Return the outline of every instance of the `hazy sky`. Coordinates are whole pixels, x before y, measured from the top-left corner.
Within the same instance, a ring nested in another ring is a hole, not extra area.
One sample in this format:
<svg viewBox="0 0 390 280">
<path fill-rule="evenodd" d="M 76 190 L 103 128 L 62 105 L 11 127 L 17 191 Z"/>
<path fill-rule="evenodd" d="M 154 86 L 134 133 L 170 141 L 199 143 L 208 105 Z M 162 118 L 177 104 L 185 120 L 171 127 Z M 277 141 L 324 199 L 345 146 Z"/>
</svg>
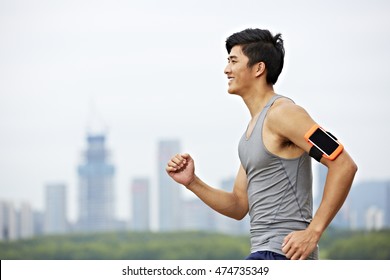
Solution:
<svg viewBox="0 0 390 280">
<path fill-rule="evenodd" d="M 156 155 L 158 141 L 162 139 L 181 139 L 183 151 L 191 153 L 195 160 L 198 175 L 211 184 L 218 185 L 221 179 L 235 175 L 239 165 L 237 145 L 250 117 L 242 99 L 227 94 L 227 80 L 223 72 L 227 56 L 224 46 L 225 40 L 230 34 L 248 27 L 269 29 L 275 33 L 282 33 L 286 47 L 285 67 L 275 87 L 276 92 L 290 97 L 309 112 L 315 120 L 338 136 L 359 166 L 357 180 L 390 179 L 390 151 L 387 147 L 390 139 L 390 81 L 389 76 L 390 54 L 390 3 L 384 0 L 356 1 L 251 1 L 247 0 L 195 1 L 55 0 L 0 0 L 0 198 L 18 203 L 28 201 L 37 209 L 44 208 L 44 187 L 47 183 L 64 182 L 68 185 L 71 216 L 75 217 L 77 194 L 77 165 L 82 162 L 81 152 L 86 148 L 85 138 L 93 110 L 108 129 L 107 144 L 112 153 L 111 160 L 117 168 L 115 181 L 119 216 L 127 219 L 129 211 L 129 188 L 132 177 L 149 176 L 155 185 L 157 168 Z"/>
</svg>

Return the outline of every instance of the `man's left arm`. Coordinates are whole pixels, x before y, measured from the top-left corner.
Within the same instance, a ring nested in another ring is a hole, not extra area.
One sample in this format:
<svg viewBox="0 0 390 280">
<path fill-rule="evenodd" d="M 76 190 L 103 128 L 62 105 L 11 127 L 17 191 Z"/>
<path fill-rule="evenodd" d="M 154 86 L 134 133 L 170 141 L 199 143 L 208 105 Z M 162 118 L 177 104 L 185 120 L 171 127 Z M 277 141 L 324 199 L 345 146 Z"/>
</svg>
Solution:
<svg viewBox="0 0 390 280">
<path fill-rule="evenodd" d="M 287 257 L 293 260 L 298 259 L 306 259 L 316 247 L 323 233 L 342 206 L 350 190 L 355 174 L 357 171 L 357 166 L 345 149 L 333 160 L 322 157 L 320 162 L 328 168 L 327 176 L 321 203 L 310 224 L 306 230 L 292 232 L 285 237 L 282 247 L 282 251 L 286 254 Z M 281 117 L 272 118 L 277 121 L 279 126 L 279 130 L 281 134 L 309 154 L 311 146 L 304 138 L 305 133 L 316 123 L 314 121 L 304 109 L 294 104 L 285 104 L 276 110 L 275 115 Z"/>
<path fill-rule="evenodd" d="M 293 259 L 306 259 L 316 247 L 323 233 L 342 206 L 350 190 L 355 174 L 357 171 L 357 167 L 347 152 L 344 150 L 333 162 L 324 158 L 321 159 L 321 163 L 325 164 L 328 168 L 328 172 L 325 185 L 321 203 L 314 216 L 312 221 L 306 230 L 302 231 L 293 232 L 286 236 L 282 249 L 288 258 Z"/>
</svg>

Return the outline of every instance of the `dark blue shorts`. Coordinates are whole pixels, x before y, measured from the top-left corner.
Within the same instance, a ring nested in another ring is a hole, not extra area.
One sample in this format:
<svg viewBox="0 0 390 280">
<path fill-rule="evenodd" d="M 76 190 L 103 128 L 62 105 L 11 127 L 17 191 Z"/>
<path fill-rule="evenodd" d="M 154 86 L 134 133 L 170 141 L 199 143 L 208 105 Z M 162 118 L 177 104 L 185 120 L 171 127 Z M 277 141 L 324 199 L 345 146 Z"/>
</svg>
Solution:
<svg viewBox="0 0 390 280">
<path fill-rule="evenodd" d="M 248 256 L 247 255 L 246 260 L 288 260 L 285 256 L 271 251 L 259 251 L 252 253 Z"/>
</svg>

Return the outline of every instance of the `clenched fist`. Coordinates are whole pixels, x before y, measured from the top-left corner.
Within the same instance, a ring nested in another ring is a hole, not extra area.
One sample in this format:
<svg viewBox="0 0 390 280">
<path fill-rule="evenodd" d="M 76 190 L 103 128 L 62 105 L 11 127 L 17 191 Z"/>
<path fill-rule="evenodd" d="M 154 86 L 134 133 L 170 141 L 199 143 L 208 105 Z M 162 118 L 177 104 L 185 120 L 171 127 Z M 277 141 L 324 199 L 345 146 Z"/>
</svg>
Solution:
<svg viewBox="0 0 390 280">
<path fill-rule="evenodd" d="M 195 171 L 194 162 L 190 155 L 186 153 L 184 154 L 177 154 L 173 157 L 170 160 L 167 164 L 166 169 L 167 172 L 170 177 L 178 183 L 179 183 L 187 187 L 193 182 L 195 178 L 195 174 L 194 173 Z"/>
</svg>

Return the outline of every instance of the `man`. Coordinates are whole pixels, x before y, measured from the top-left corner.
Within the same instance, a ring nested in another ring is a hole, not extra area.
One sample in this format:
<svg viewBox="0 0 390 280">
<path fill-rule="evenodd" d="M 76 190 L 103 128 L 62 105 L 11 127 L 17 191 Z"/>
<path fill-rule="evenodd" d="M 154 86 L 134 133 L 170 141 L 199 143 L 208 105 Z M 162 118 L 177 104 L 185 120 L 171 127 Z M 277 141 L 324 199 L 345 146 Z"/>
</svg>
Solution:
<svg viewBox="0 0 390 280">
<path fill-rule="evenodd" d="M 273 36 L 268 30 L 254 29 L 247 29 L 232 35 L 227 39 L 228 63 L 224 71 L 228 79 L 228 92 L 242 97 L 250 112 L 252 118 L 239 144 L 239 154 L 241 163 L 232 192 L 226 192 L 209 186 L 195 175 L 194 161 L 189 154 L 177 154 L 167 163 L 166 172 L 176 181 L 186 187 L 212 208 L 222 214 L 235 219 L 241 219 L 249 213 L 251 226 L 251 253 L 246 259 L 318 259 L 318 243 L 321 236 L 344 202 L 352 184 L 357 168 L 355 163 L 344 149 L 332 152 L 333 157 L 322 152 L 316 142 L 311 142 L 306 139 L 312 135 L 313 128 L 319 127 L 305 110 L 286 97 L 276 94 L 273 87 L 282 71 L 284 59 L 283 41 L 280 34 Z M 312 211 L 312 176 L 310 155 L 328 167 L 328 172 L 321 203 L 313 218 Z M 325 142 L 325 149 L 335 141 L 334 137 L 324 136 L 318 140 Z M 343 146 L 335 143 L 338 148 Z"/>
</svg>

